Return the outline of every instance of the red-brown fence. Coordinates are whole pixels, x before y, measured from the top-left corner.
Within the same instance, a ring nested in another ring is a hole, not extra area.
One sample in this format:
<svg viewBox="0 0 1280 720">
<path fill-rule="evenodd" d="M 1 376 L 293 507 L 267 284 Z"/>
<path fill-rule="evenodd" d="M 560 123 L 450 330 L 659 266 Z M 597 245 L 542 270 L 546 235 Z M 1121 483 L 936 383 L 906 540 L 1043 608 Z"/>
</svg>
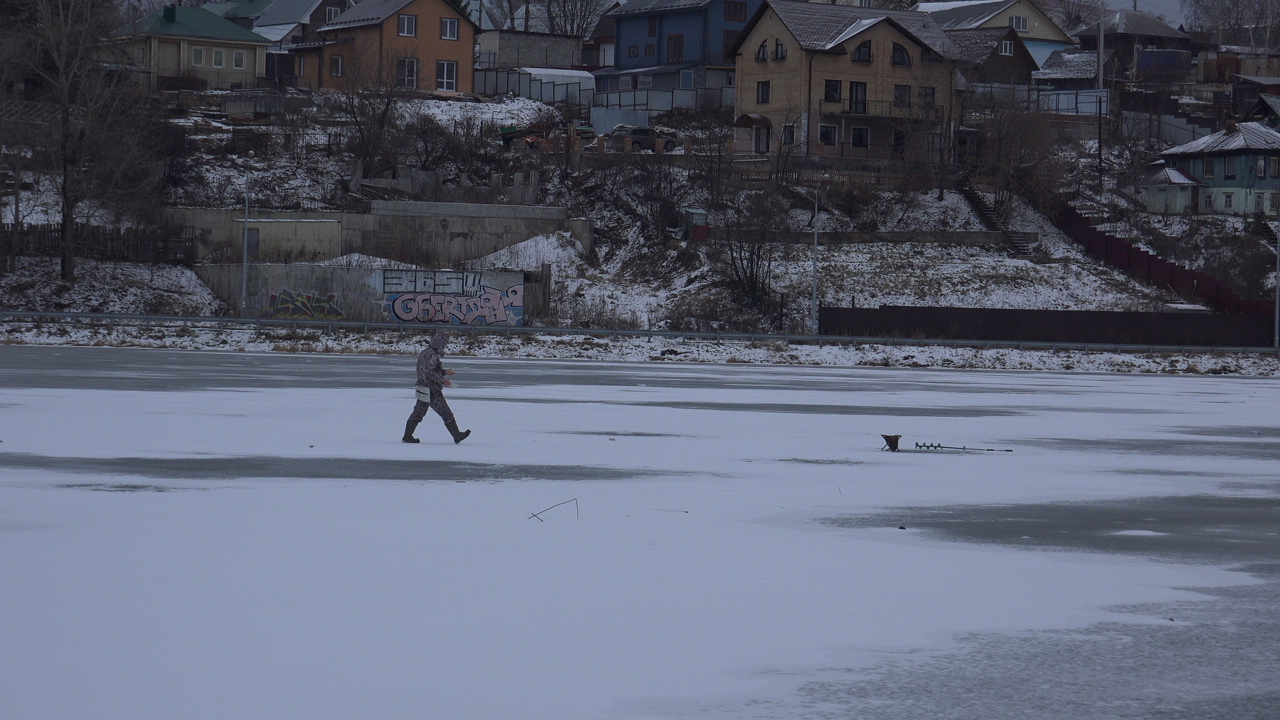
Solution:
<svg viewBox="0 0 1280 720">
<path fill-rule="evenodd" d="M 1221 312 L 1230 314 L 1269 315 L 1274 312 L 1274 303 L 1269 299 L 1243 299 L 1225 283 L 1206 273 L 1192 270 L 1149 253 L 1121 239 L 1093 227 L 1087 218 L 1071 207 L 1064 207 L 1057 212 L 1056 224 L 1070 237 L 1081 244 L 1093 255 L 1113 266 L 1153 285 L 1171 290 L 1179 296 L 1199 299 Z"/>
<path fill-rule="evenodd" d="M 76 224 L 73 251 L 74 256 L 104 261 L 187 263 L 194 262 L 193 240 L 166 228 L 118 228 Z M 62 256 L 62 234 L 60 225 L 0 224 L 0 255 L 14 254 L 26 256 Z"/>
</svg>

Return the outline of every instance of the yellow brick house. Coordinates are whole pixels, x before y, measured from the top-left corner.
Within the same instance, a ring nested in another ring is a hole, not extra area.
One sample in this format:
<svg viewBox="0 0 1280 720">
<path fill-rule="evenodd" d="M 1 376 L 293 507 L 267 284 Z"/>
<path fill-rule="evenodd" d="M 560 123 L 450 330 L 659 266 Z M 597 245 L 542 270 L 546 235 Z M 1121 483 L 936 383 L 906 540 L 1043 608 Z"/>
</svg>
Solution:
<svg viewBox="0 0 1280 720">
<path fill-rule="evenodd" d="M 784 153 L 862 158 L 937 161 L 943 156 L 946 140 L 958 120 L 956 95 L 959 61 L 955 47 L 937 25 L 924 13 L 776 0 L 767 0 L 744 29 L 736 51 L 737 94 L 735 112 L 738 129 L 737 148 L 759 154 Z"/>
</svg>

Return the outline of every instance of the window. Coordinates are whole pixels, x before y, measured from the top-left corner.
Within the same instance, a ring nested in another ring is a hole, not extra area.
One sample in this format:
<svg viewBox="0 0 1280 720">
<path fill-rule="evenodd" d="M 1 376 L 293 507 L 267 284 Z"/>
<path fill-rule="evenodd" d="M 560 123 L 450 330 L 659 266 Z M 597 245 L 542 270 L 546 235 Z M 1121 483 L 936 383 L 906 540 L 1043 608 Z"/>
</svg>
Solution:
<svg viewBox="0 0 1280 720">
<path fill-rule="evenodd" d="M 841 82 L 838 80 L 831 80 L 829 79 L 824 81 L 824 101 L 829 102 L 834 102 L 838 103 L 842 101 L 841 92 Z"/>
<path fill-rule="evenodd" d="M 681 72 L 680 85 L 681 89 L 693 89 L 694 85 L 694 70 L 682 70 Z"/>
<path fill-rule="evenodd" d="M 1272 192 L 1270 195 L 1270 210 L 1273 212 L 1280 210 L 1280 193 Z"/>
<path fill-rule="evenodd" d="M 225 50 L 219 49 L 213 49 L 212 54 L 212 65 L 216 68 L 223 68 L 225 64 Z"/>
<path fill-rule="evenodd" d="M 775 41 L 775 55 L 774 53 L 775 60 L 785 60 L 787 56 L 787 50 L 785 45 L 780 39 Z"/>
<path fill-rule="evenodd" d="M 306 65 L 304 56 L 298 56 L 298 66 L 297 77 L 301 78 L 305 77 L 305 65 Z"/>
<path fill-rule="evenodd" d="M 795 144 L 795 123 L 790 123 L 783 125 L 782 129 L 781 144 Z"/>
<path fill-rule="evenodd" d="M 437 61 L 436 85 L 436 89 L 442 91 L 458 91 L 458 64 L 454 61 Z"/>
<path fill-rule="evenodd" d="M 656 16 L 652 16 L 648 18 L 648 37 L 657 37 L 659 30 L 659 18 Z"/>
<path fill-rule="evenodd" d="M 1203 158 L 1203 176 L 1207 179 L 1211 179 L 1215 177 L 1215 168 L 1216 160 L 1213 158 Z"/>
<path fill-rule="evenodd" d="M 1265 158 L 1259 157 L 1256 162 L 1256 174 L 1258 178 L 1266 178 L 1266 167 Z"/>
<path fill-rule="evenodd" d="M 897 108 L 909 108 L 911 103 L 911 86 L 907 85 L 894 85 L 894 94 L 893 105 Z"/>
<path fill-rule="evenodd" d="M 725 73 L 724 87 L 735 87 L 735 72 L 731 71 Z"/>
<path fill-rule="evenodd" d="M 628 46 L 628 58 L 639 58 L 639 47 L 635 45 Z"/>
<path fill-rule="evenodd" d="M 342 77 L 344 68 L 344 60 L 342 55 L 331 55 L 329 59 L 329 74 L 333 77 Z"/>
<path fill-rule="evenodd" d="M 936 91 L 934 87 L 918 87 L 919 106 L 923 109 L 932 109 L 936 104 Z"/>
<path fill-rule="evenodd" d="M 824 145 L 835 145 L 837 141 L 836 126 L 832 125 L 819 125 L 819 142 Z"/>
<path fill-rule="evenodd" d="M 197 47 L 198 48 L 192 48 L 191 59 L 191 64 L 194 66 L 204 66 L 205 50 L 206 49 Z"/>
<path fill-rule="evenodd" d="M 1009 16 L 1009 25 L 1014 28 L 1018 32 L 1027 32 L 1029 25 L 1028 18 L 1025 16 Z"/>
<path fill-rule="evenodd" d="M 418 86 L 418 60 L 415 58 L 397 58 L 396 65 L 396 78 L 397 86 L 403 88 L 416 89 Z"/>
<path fill-rule="evenodd" d="M 871 41 L 864 41 L 856 47 L 852 55 L 852 62 L 868 63 L 872 63 L 872 54 Z"/>
<path fill-rule="evenodd" d="M 768 104 L 770 101 L 771 88 L 770 87 L 770 81 L 757 81 L 756 104 Z"/>
<path fill-rule="evenodd" d="M 892 50 L 892 57 L 891 61 L 893 65 L 910 66 L 911 62 L 910 54 L 904 46 L 898 43 L 893 43 Z"/>
<path fill-rule="evenodd" d="M 1254 210 L 1257 212 L 1261 212 L 1264 211 L 1264 197 L 1262 193 L 1256 193 L 1255 196 Z"/>
<path fill-rule="evenodd" d="M 755 62 L 765 62 L 768 58 L 768 45 L 767 40 L 760 44 L 755 54 Z"/>
<path fill-rule="evenodd" d="M 871 7 L 871 0 L 858 0 L 857 5 L 858 7 L 869 8 Z"/>
<path fill-rule="evenodd" d="M 745 22 L 747 18 L 747 3 L 739 0 L 726 0 L 724 7 L 724 20 L 734 22 Z"/>
<path fill-rule="evenodd" d="M 667 39 L 667 55 L 666 62 L 679 62 L 683 60 L 683 34 L 670 34 Z"/>
<path fill-rule="evenodd" d="M 1270 166 L 1269 173 L 1272 178 L 1280 177 L 1280 157 L 1270 157 L 1268 160 Z"/>
<path fill-rule="evenodd" d="M 723 34 L 723 56 L 727 61 L 732 62 L 733 58 L 732 50 L 740 35 L 740 31 L 725 31 Z"/>
<path fill-rule="evenodd" d="M 861 127 L 851 127 L 850 144 L 854 147 L 869 147 L 869 128 Z"/>
<path fill-rule="evenodd" d="M 1227 157 L 1223 159 L 1223 179 L 1235 179 L 1237 170 L 1237 157 Z"/>
<path fill-rule="evenodd" d="M 863 82 L 850 81 L 849 88 L 850 112 L 854 114 L 867 114 L 867 84 Z"/>
<path fill-rule="evenodd" d="M 441 39 L 452 40 L 459 40 L 459 20 L 456 18 L 441 18 Z"/>
<path fill-rule="evenodd" d="M 327 7 L 325 10 L 326 23 L 332 23 L 340 15 L 341 9 L 337 7 Z"/>
<path fill-rule="evenodd" d="M 399 15 L 398 20 L 398 35 L 409 37 L 417 37 L 417 15 Z"/>
<path fill-rule="evenodd" d="M 1224 210 L 1231 210 L 1234 208 L 1233 199 L 1233 193 L 1223 193 L 1222 197 Z"/>
<path fill-rule="evenodd" d="M 233 68 L 239 70 L 244 70 L 246 63 L 246 55 L 244 50 L 238 50 L 233 52 Z"/>
<path fill-rule="evenodd" d="M 656 55 L 656 45 L 651 43 L 644 46 L 644 55 L 647 57 L 652 57 Z"/>
<path fill-rule="evenodd" d="M 1014 43 L 1010 40 L 1003 40 L 1000 44 L 999 54 L 1003 56 L 1012 56 L 1014 53 Z"/>
<path fill-rule="evenodd" d="M 653 83 L 653 77 L 649 74 L 642 74 L 637 77 L 637 89 L 648 89 L 652 87 Z"/>
</svg>

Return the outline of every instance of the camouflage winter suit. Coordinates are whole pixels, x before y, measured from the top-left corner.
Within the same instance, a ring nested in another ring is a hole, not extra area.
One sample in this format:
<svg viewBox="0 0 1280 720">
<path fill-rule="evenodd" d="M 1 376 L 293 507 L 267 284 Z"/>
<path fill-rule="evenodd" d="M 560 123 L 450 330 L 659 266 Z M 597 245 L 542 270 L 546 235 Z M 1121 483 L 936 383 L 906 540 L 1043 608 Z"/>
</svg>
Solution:
<svg viewBox="0 0 1280 720">
<path fill-rule="evenodd" d="M 409 420 L 415 425 L 423 419 L 429 407 L 435 411 L 448 426 L 456 420 L 442 392 L 445 377 L 442 359 L 448 338 L 442 333 L 434 334 L 428 344 L 419 354 L 417 362 L 417 384 L 415 388 L 418 399 Z M 424 399 L 429 396 L 429 401 Z"/>
</svg>

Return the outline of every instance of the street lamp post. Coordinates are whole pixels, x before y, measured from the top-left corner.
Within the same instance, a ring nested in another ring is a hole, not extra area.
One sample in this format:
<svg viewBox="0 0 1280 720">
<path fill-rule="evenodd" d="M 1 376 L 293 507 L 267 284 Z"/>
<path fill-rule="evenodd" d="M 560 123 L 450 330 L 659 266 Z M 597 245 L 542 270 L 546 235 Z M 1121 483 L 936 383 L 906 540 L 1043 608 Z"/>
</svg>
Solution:
<svg viewBox="0 0 1280 720">
<path fill-rule="evenodd" d="M 247 276 L 249 227 L 249 191 L 248 182 L 246 178 L 245 189 L 245 211 L 243 223 L 242 246 L 242 268 L 240 310 L 241 317 L 245 317 L 247 309 Z"/>
<path fill-rule="evenodd" d="M 812 319 L 812 333 L 816 338 L 819 333 L 818 286 L 818 248 L 819 230 L 818 221 L 820 189 L 831 176 L 828 174 L 824 174 L 820 183 L 814 188 L 813 245 L 811 262 L 812 280 L 812 297 L 811 301 Z"/>
</svg>

